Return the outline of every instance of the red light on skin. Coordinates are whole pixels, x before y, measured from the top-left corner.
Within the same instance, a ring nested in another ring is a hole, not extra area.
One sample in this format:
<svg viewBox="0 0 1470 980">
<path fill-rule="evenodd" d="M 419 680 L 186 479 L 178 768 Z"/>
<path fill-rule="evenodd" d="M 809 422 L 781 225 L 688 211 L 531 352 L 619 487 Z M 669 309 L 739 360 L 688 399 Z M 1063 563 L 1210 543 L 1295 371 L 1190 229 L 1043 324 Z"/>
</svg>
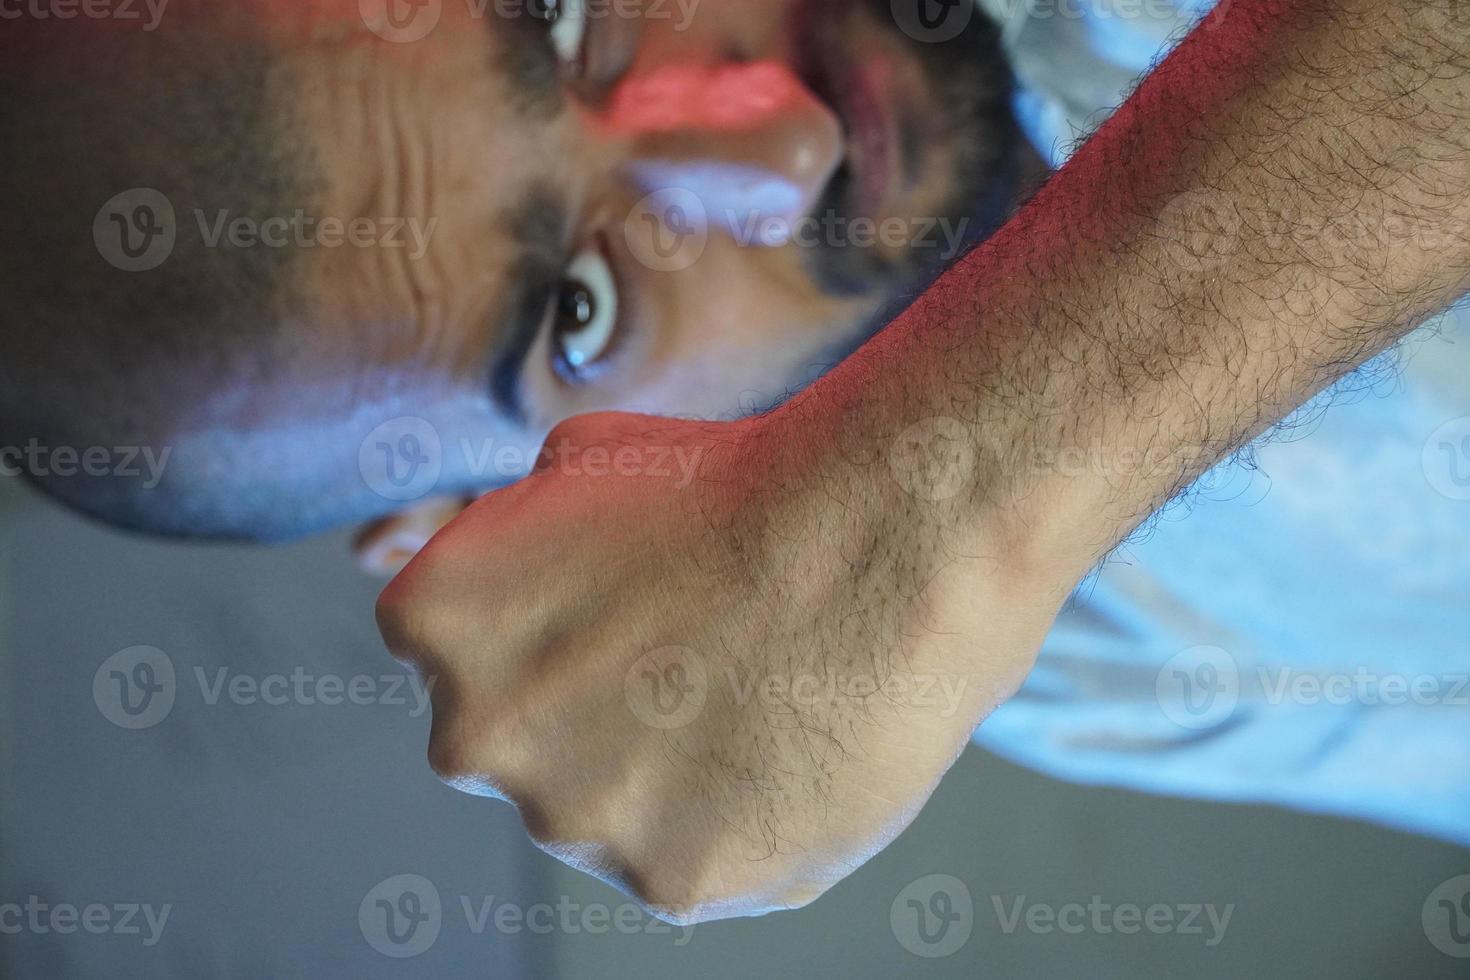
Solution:
<svg viewBox="0 0 1470 980">
<path fill-rule="evenodd" d="M 625 80 L 611 96 L 603 121 L 607 134 L 628 140 L 633 147 L 630 171 L 647 192 L 674 186 L 694 193 L 703 203 L 708 220 L 743 236 L 752 222 L 766 222 L 773 231 L 758 230 L 751 244 L 782 244 L 793 224 L 812 209 L 843 156 L 842 126 L 832 110 L 820 101 L 785 64 L 767 61 L 734 65 L 670 64 Z"/>
<path fill-rule="evenodd" d="M 719 66 L 680 64 L 666 66 L 623 83 L 612 98 L 607 119 L 610 127 L 630 133 L 667 132 L 682 129 L 754 129 L 778 113 L 800 109 L 800 104 L 811 97 L 806 89 L 789 69 L 772 61 Z"/>
</svg>

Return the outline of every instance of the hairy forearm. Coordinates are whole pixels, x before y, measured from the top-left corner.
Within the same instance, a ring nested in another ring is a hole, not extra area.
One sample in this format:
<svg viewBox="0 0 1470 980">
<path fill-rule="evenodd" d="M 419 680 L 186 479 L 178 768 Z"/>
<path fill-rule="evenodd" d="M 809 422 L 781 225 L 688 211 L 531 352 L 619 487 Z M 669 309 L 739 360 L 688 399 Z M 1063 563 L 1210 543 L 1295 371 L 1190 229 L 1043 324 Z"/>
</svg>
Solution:
<svg viewBox="0 0 1470 980">
<path fill-rule="evenodd" d="M 941 469 L 918 475 L 959 489 L 917 494 L 924 519 L 962 530 L 989 516 L 1026 534 L 1029 555 L 1079 575 L 1195 476 L 1462 293 L 1470 265 L 1470 10 L 1458 0 L 1235 0 L 1193 33 L 1009 225 L 952 269 L 878 338 L 785 410 L 799 448 L 849 472 L 882 473 L 881 456 L 913 430 L 963 434 L 968 443 L 952 456 L 960 474 Z M 861 492 L 881 499 L 894 491 L 871 484 Z"/>
<path fill-rule="evenodd" d="M 663 444 L 701 462 L 692 492 L 665 474 L 601 480 L 557 466 L 479 501 L 431 541 L 379 600 L 378 618 L 391 649 L 435 679 L 431 763 L 454 786 L 514 801 L 543 849 L 626 888 L 662 917 L 679 923 L 805 904 L 907 827 L 983 718 L 1020 686 L 1064 596 L 1095 561 L 1189 478 L 1452 298 L 1467 268 L 1465 33 L 1454 7 L 1379 0 L 1227 1 L 1230 14 L 1185 45 L 1011 224 L 963 261 L 872 343 L 783 408 L 751 420 L 706 424 L 605 413 L 563 422 L 549 442 L 581 452 Z M 1229 234 L 1201 237 L 1199 204 L 1219 212 Z"/>
</svg>

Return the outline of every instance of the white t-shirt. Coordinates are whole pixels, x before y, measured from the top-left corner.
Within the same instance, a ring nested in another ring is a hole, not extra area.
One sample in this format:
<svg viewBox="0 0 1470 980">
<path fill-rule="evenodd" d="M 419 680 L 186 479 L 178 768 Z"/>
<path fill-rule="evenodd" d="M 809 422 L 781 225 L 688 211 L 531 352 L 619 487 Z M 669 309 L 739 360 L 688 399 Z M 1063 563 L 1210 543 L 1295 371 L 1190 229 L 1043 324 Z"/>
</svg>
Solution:
<svg viewBox="0 0 1470 980">
<path fill-rule="evenodd" d="M 1265 803 L 1359 818 L 1470 845 L 1470 313 L 1461 306 L 1305 407 L 1286 428 L 1254 446 L 1255 467 L 1224 463 L 1078 590 L 1044 645 L 1037 667 L 1020 693 L 977 730 L 976 740 L 992 751 L 1061 778 L 1185 796 Z M 978 0 L 1009 17 L 1004 36 L 1023 88 L 1016 105 L 1037 148 L 1055 164 L 1118 103 L 1168 40 L 1182 35 L 1200 9 L 1181 12 L 1176 20 L 1106 16 L 1108 9 L 1139 9 L 1128 0 L 1042 0 L 1021 0 Z"/>
</svg>

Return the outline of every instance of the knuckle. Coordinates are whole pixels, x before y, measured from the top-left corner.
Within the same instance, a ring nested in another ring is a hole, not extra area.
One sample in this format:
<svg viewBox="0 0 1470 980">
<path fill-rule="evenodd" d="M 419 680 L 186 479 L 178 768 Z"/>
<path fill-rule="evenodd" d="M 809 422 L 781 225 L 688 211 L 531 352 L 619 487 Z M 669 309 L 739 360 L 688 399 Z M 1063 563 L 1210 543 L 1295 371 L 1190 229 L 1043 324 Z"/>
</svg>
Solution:
<svg viewBox="0 0 1470 980">
<path fill-rule="evenodd" d="M 475 796 L 495 798 L 513 802 L 515 795 L 508 783 L 494 767 L 484 765 L 478 754 L 461 743 L 445 742 L 431 742 L 427 755 L 429 767 L 444 784 L 460 792 Z"/>
<path fill-rule="evenodd" d="M 451 785 L 457 785 L 482 776 L 477 758 L 477 752 L 461 738 L 438 734 L 436 724 L 436 733 L 431 737 L 427 754 L 428 764 L 437 777 Z"/>
<path fill-rule="evenodd" d="M 627 879 L 630 891 L 652 916 L 677 925 L 690 925 L 711 920 L 766 912 L 779 909 L 795 909 L 810 904 L 824 893 L 831 885 L 808 880 L 783 860 L 773 866 L 765 862 L 733 866 L 710 862 L 698 867 L 680 867 L 666 860 L 661 860 L 642 874 L 630 874 Z"/>
<path fill-rule="evenodd" d="M 777 904 L 780 909 L 793 910 L 802 908 L 814 902 L 825 894 L 832 887 L 831 883 L 804 885 L 787 889 L 780 897 Z"/>
<path fill-rule="evenodd" d="M 698 887 L 687 881 L 676 876 L 663 875 L 642 880 L 634 890 L 635 896 L 650 915 L 674 925 L 685 926 L 692 925 L 714 918 L 716 909 L 723 905 L 722 900 L 705 888 Z"/>
<path fill-rule="evenodd" d="M 451 783 L 488 774 L 491 760 L 487 751 L 487 741 L 480 736 L 475 723 L 478 712 L 466 711 L 457 692 L 449 684 L 441 687 L 441 699 L 434 712 L 427 757 L 431 769 L 442 779 Z"/>
<path fill-rule="evenodd" d="M 542 778 L 518 805 L 527 833 L 538 843 L 592 845 L 608 860 L 607 868 L 621 876 L 638 860 L 638 854 L 631 849 L 637 838 L 628 833 L 629 823 L 643 818 L 638 803 L 620 787 L 595 785 L 595 780 L 586 779 L 569 782 Z M 543 756 L 535 772 L 544 773 L 546 760 Z"/>
<path fill-rule="evenodd" d="M 658 419 L 632 413 L 613 411 L 598 411 L 572 416 L 562 420 L 550 430 L 544 442 L 542 456 L 559 451 L 581 450 L 593 445 L 620 444 L 637 439 L 646 433 L 649 428 L 668 428 L 671 424 L 668 419 Z"/>
<path fill-rule="evenodd" d="M 424 622 L 416 604 L 412 602 L 405 588 L 395 578 L 378 597 L 375 607 L 375 617 L 379 631 L 390 653 L 398 659 L 411 662 L 416 660 L 423 648 Z"/>
<path fill-rule="evenodd" d="M 530 800 L 522 799 L 517 802 L 527 834 L 538 849 L 575 869 L 613 883 L 627 881 L 629 874 L 624 850 L 596 817 L 583 815 L 587 812 L 581 808 L 573 810 L 548 808 Z"/>
<path fill-rule="evenodd" d="M 607 422 L 613 413 L 598 412 L 572 416 L 560 421 L 549 432 L 543 445 L 550 450 L 560 446 L 576 448 L 583 446 L 601 437 L 607 430 Z"/>
<path fill-rule="evenodd" d="M 485 586 L 483 582 L 466 578 L 462 573 L 463 560 L 436 539 L 383 589 L 375 604 L 375 616 L 378 629 L 389 652 L 397 659 L 421 670 L 438 670 L 460 660 L 469 640 L 479 632 L 491 634 L 499 624 L 491 610 L 466 598 Z"/>
<path fill-rule="evenodd" d="M 751 909 L 752 882 L 742 875 L 732 875 L 708 862 L 682 863 L 666 855 L 660 855 L 642 863 L 638 871 L 629 874 L 626 880 L 630 890 L 651 915 L 673 924 L 684 925 L 725 917 Z"/>
<path fill-rule="evenodd" d="M 435 599 L 443 590 L 425 586 L 425 564 L 417 561 L 388 583 L 375 603 L 375 617 L 379 631 L 390 653 L 400 660 L 416 665 L 428 660 L 437 646 L 437 636 L 442 633 L 452 611 L 444 598 Z"/>
<path fill-rule="evenodd" d="M 554 810 L 533 800 L 519 802 L 520 813 L 527 833 L 537 846 L 550 852 L 596 847 L 604 851 L 611 849 L 599 831 L 588 820 L 574 816 L 565 809 Z"/>
<path fill-rule="evenodd" d="M 516 788 L 527 784 L 520 776 L 526 771 L 524 760 L 529 751 L 523 740 L 516 735 L 514 717 L 509 711 L 495 704 L 465 701 L 463 687 L 450 683 L 441 686 L 437 693 L 427 756 L 428 765 L 439 779 L 452 787 L 474 795 L 491 796 L 514 802 L 522 795 Z"/>
</svg>

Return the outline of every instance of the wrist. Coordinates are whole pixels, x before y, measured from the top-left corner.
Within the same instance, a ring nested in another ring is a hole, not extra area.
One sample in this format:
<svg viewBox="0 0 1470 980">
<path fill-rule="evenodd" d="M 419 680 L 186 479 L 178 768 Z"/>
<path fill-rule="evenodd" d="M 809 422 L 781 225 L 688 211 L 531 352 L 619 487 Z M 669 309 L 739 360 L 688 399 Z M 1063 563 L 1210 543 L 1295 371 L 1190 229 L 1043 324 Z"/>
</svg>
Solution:
<svg viewBox="0 0 1470 980">
<path fill-rule="evenodd" d="M 871 387 L 842 384 L 821 388 L 821 397 L 803 397 L 753 421 L 739 465 L 745 512 L 737 521 L 766 552 L 798 545 L 798 550 L 844 575 L 855 588 L 921 596 L 941 621 L 964 619 L 964 609 L 990 598 L 1014 608 L 1057 607 L 1096 559 L 1063 524 L 1069 509 L 1058 507 L 1059 495 L 1073 489 L 1050 479 L 1039 456 L 1011 421 L 985 430 L 956 416 L 895 409 L 893 400 Z M 845 397 L 853 389 L 863 393 L 857 400 Z"/>
</svg>

